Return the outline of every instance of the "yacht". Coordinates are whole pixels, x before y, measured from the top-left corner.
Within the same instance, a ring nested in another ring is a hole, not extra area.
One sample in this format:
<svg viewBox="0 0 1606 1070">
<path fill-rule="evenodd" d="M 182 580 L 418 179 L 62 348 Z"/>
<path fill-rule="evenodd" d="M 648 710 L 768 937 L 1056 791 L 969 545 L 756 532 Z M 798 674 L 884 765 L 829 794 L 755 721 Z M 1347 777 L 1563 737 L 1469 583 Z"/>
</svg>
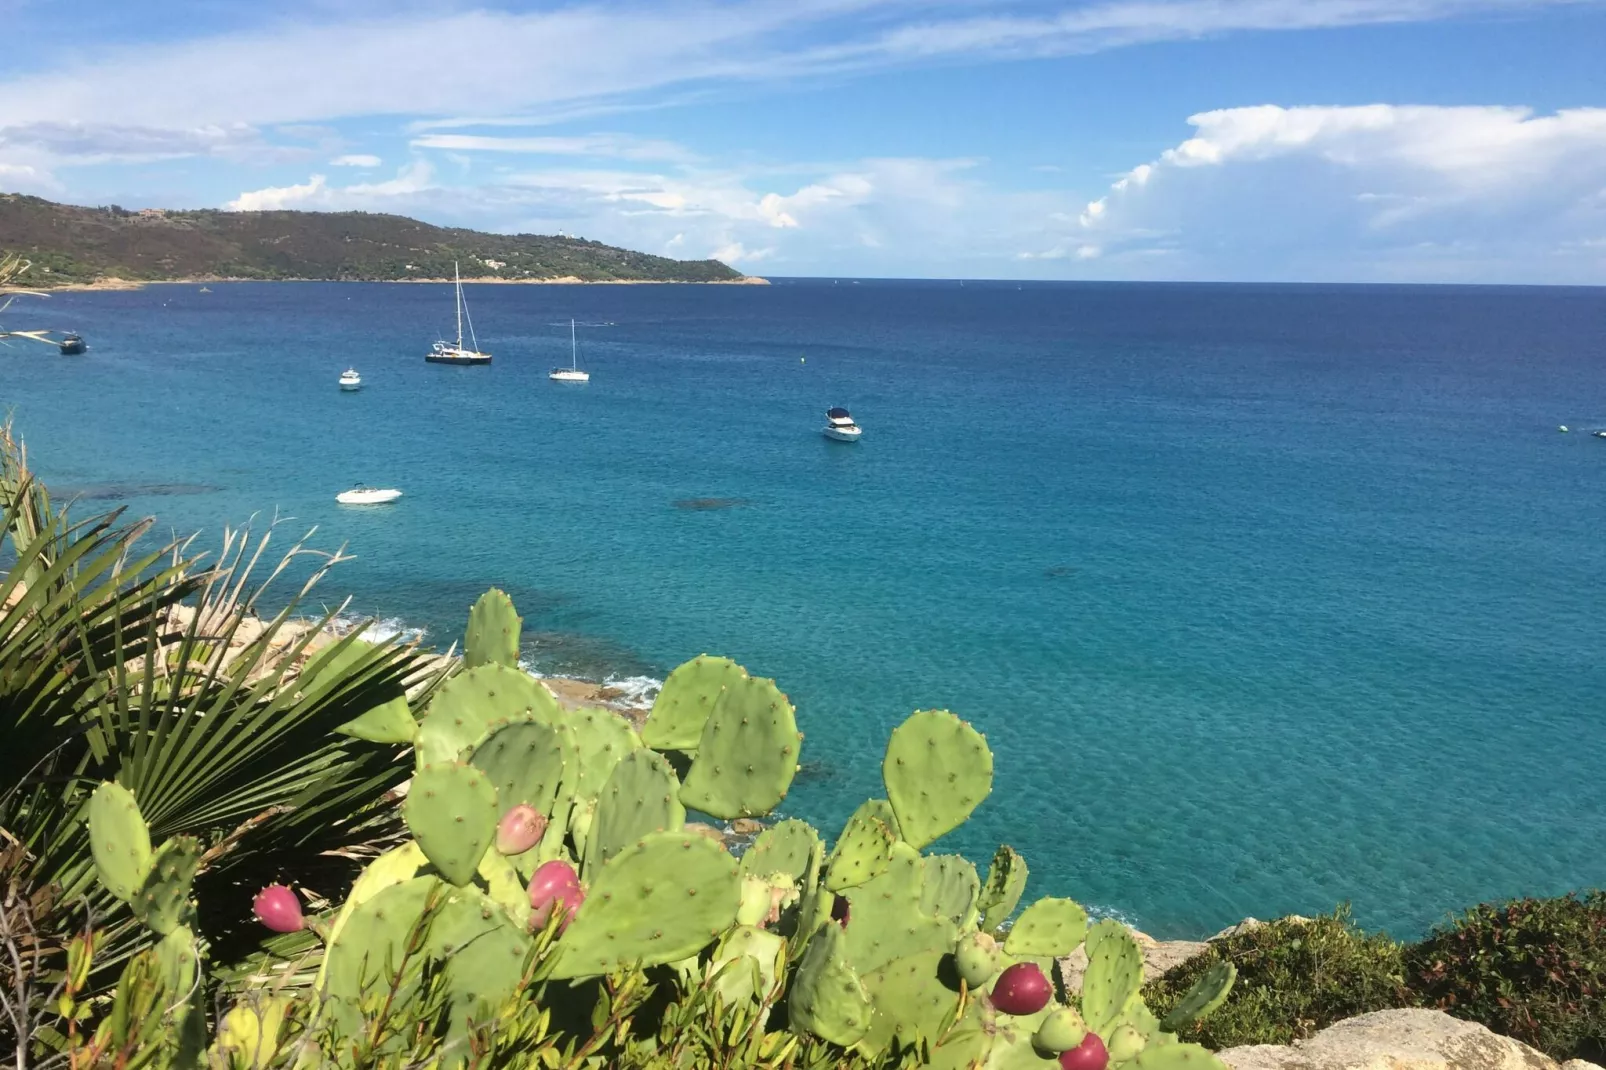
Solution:
<svg viewBox="0 0 1606 1070">
<path fill-rule="evenodd" d="M 59 350 L 62 355 L 79 355 L 86 352 L 87 346 L 83 339 L 78 334 L 66 334 L 59 344 Z"/>
<path fill-rule="evenodd" d="M 589 373 L 577 369 L 577 346 L 575 332 L 575 321 L 571 318 L 571 365 L 570 369 L 556 368 L 552 369 L 549 374 L 549 379 L 560 382 L 584 383 L 589 381 Z"/>
<path fill-rule="evenodd" d="M 358 484 L 351 489 L 337 495 L 336 499 L 340 504 L 355 505 L 369 505 L 390 503 L 401 497 L 403 493 L 398 489 L 384 489 L 368 488 L 361 484 Z"/>
<path fill-rule="evenodd" d="M 455 344 L 442 340 L 435 342 L 425 358 L 426 362 L 460 365 L 488 365 L 492 359 L 491 354 L 478 351 L 471 319 L 468 318 L 462 289 L 458 264 L 454 260 L 454 279 L 457 321 L 457 336 Z M 465 319 L 468 319 L 470 347 L 464 346 L 463 327 Z"/>
<path fill-rule="evenodd" d="M 847 409 L 840 407 L 832 407 L 827 414 L 827 423 L 823 430 L 823 434 L 830 439 L 846 442 L 857 442 L 863 431 L 854 421 Z"/>
<path fill-rule="evenodd" d="M 360 375 L 354 368 L 347 368 L 339 378 L 339 386 L 342 391 L 355 391 L 361 388 L 362 382 Z"/>
</svg>

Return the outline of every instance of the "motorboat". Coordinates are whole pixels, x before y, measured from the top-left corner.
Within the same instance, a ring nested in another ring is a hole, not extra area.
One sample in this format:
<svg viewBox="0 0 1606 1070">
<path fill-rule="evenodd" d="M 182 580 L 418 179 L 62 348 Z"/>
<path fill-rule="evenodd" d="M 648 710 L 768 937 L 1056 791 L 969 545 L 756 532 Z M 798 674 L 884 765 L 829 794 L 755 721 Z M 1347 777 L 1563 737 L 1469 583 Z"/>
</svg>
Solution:
<svg viewBox="0 0 1606 1070">
<path fill-rule="evenodd" d="M 426 362 L 471 366 L 488 365 L 492 359 L 491 354 L 478 351 L 471 318 L 468 318 L 457 262 L 454 261 L 454 277 L 457 323 L 457 335 L 455 343 L 440 340 L 434 343 L 425 357 Z M 468 322 L 470 345 L 465 347 L 463 329 L 465 318 Z"/>
<path fill-rule="evenodd" d="M 857 442 L 862 434 L 862 430 L 855 422 L 847 409 L 840 407 L 832 407 L 827 414 L 827 423 L 823 430 L 825 436 L 836 441 Z"/>
<path fill-rule="evenodd" d="M 62 355 L 80 355 L 86 352 L 87 346 L 82 337 L 76 334 L 66 334 L 59 343 L 59 350 Z"/>
<path fill-rule="evenodd" d="M 362 382 L 360 375 L 354 368 L 347 368 L 339 378 L 339 386 L 342 391 L 355 391 L 361 388 Z"/>
<path fill-rule="evenodd" d="M 398 489 L 388 489 L 368 488 L 360 483 L 350 490 L 337 494 L 337 503 L 349 505 L 373 505 L 390 503 L 400 498 L 403 492 Z"/>
<path fill-rule="evenodd" d="M 585 383 L 589 381 L 589 373 L 577 369 L 577 346 L 575 332 L 575 321 L 571 318 L 571 365 L 570 369 L 554 368 L 549 373 L 549 379 L 553 381 L 572 383 Z"/>
<path fill-rule="evenodd" d="M 1593 432 L 1593 436 L 1601 438 L 1606 439 L 1606 428 L 1601 430 L 1597 430 Z"/>
</svg>

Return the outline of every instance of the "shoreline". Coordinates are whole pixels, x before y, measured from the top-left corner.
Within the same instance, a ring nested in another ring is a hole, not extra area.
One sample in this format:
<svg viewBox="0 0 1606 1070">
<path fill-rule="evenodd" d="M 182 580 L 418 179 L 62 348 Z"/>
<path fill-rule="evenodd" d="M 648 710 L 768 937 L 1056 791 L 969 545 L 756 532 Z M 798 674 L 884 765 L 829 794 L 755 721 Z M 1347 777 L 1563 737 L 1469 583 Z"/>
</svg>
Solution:
<svg viewBox="0 0 1606 1070">
<path fill-rule="evenodd" d="M 209 285 L 213 283 L 327 283 L 412 284 L 453 284 L 454 280 L 442 277 L 432 277 L 380 280 L 313 278 L 260 279 L 236 277 L 199 276 L 175 279 L 151 280 L 132 280 L 115 277 L 100 278 L 90 282 L 78 282 L 53 285 L 34 280 L 31 284 L 39 287 L 41 292 L 75 292 L 130 291 L 155 286 L 178 285 Z M 711 280 L 603 279 L 591 280 L 573 276 L 542 278 L 506 278 L 498 276 L 478 276 L 460 280 L 467 284 L 512 285 L 661 285 L 730 286 L 771 285 L 770 280 L 757 276 Z"/>
</svg>

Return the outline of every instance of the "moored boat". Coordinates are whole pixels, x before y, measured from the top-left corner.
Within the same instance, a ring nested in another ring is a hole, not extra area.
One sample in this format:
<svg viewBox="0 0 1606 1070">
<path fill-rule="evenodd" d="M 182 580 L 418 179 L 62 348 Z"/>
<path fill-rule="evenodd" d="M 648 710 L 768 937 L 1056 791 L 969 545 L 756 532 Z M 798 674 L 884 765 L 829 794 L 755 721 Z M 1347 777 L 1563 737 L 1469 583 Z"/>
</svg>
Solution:
<svg viewBox="0 0 1606 1070">
<path fill-rule="evenodd" d="M 74 333 L 63 336 L 59 344 L 59 350 L 62 355 L 80 355 L 86 352 L 87 346 L 81 336 Z"/>
<path fill-rule="evenodd" d="M 395 501 L 403 495 L 399 489 L 390 488 L 386 489 L 368 488 L 360 483 L 350 490 L 337 494 L 337 503 L 349 505 L 366 505 L 383 504 Z"/>
<path fill-rule="evenodd" d="M 362 383 L 360 375 L 354 368 L 349 368 L 339 376 L 339 386 L 342 391 L 355 391 L 361 389 Z"/>
<path fill-rule="evenodd" d="M 847 409 L 840 407 L 832 407 L 827 414 L 827 423 L 823 430 L 825 436 L 836 441 L 857 442 L 863 431 L 854 421 Z"/>
<path fill-rule="evenodd" d="M 575 322 L 571 318 L 571 365 L 570 369 L 554 368 L 549 373 L 549 379 L 554 381 L 572 383 L 587 383 L 590 377 L 588 372 L 582 371 L 577 368 L 577 345 L 575 333 Z"/>
<path fill-rule="evenodd" d="M 479 351 L 471 320 L 468 316 L 457 263 L 454 261 L 454 279 L 457 321 L 457 336 L 455 344 L 441 339 L 435 342 L 425 357 L 426 362 L 470 366 L 489 365 L 493 355 Z M 464 346 L 463 328 L 465 319 L 468 319 L 470 346 Z"/>
</svg>

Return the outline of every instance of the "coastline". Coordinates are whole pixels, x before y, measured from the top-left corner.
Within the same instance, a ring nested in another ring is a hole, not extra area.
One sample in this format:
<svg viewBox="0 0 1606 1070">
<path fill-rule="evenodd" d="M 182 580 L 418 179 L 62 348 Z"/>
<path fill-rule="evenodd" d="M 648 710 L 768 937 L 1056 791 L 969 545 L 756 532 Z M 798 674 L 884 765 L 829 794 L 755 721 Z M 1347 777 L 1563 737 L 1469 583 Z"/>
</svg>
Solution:
<svg viewBox="0 0 1606 1070">
<path fill-rule="evenodd" d="M 213 276 L 198 276 L 175 279 L 151 280 L 130 280 L 117 277 L 104 277 L 91 282 L 64 283 L 57 285 L 31 282 L 43 292 L 82 292 L 138 290 L 153 286 L 182 285 L 208 285 L 212 283 L 255 282 L 280 283 L 319 282 L 323 283 L 452 284 L 454 279 L 439 277 L 376 280 L 305 278 L 262 279 Z M 495 276 L 462 278 L 462 283 L 506 285 L 674 285 L 715 286 L 771 285 L 770 280 L 757 276 L 744 276 L 734 279 L 708 280 L 606 279 L 590 280 L 574 276 L 514 279 Z"/>
</svg>

